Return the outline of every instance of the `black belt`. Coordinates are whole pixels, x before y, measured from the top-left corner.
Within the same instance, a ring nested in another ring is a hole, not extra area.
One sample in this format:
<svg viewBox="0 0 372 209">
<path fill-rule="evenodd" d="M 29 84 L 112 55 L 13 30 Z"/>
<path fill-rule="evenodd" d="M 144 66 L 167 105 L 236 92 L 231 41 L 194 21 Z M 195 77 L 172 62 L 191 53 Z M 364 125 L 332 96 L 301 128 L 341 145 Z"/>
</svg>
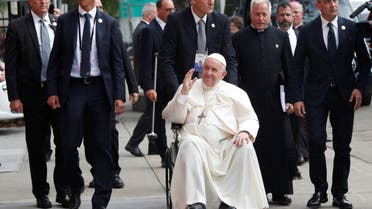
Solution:
<svg viewBox="0 0 372 209">
<path fill-rule="evenodd" d="M 70 80 L 74 82 L 79 82 L 83 83 L 87 85 L 95 83 L 103 80 L 102 76 L 91 76 L 93 77 L 81 78 L 70 77 Z"/>
</svg>

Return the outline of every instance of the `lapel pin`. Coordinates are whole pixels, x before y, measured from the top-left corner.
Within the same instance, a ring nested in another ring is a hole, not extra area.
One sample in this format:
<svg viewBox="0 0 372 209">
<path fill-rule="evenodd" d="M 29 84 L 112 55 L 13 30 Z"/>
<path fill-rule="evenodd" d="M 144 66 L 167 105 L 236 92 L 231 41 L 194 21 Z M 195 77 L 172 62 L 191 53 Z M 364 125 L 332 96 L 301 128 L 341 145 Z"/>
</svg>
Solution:
<svg viewBox="0 0 372 209">
<path fill-rule="evenodd" d="M 103 21 L 100 17 L 98 20 L 99 23 L 102 23 Z"/>
<path fill-rule="evenodd" d="M 51 26 L 55 26 L 53 27 L 57 26 L 57 22 L 53 21 L 51 24 L 53 25 Z"/>
<path fill-rule="evenodd" d="M 215 28 L 215 24 L 213 22 L 211 25 L 212 28 Z"/>
<path fill-rule="evenodd" d="M 343 24 L 341 27 L 342 30 L 345 30 L 346 28 Z"/>
<path fill-rule="evenodd" d="M 279 44 L 275 44 L 275 47 L 278 48 L 279 48 Z"/>
</svg>

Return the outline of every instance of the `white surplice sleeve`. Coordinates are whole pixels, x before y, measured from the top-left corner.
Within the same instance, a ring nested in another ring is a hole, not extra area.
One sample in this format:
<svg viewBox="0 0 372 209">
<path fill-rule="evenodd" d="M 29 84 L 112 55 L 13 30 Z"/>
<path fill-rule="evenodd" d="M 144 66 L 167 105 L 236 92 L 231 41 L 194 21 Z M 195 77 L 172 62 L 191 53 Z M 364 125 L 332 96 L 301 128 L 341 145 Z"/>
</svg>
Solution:
<svg viewBox="0 0 372 209">
<path fill-rule="evenodd" d="M 188 95 L 182 95 L 181 93 L 182 85 L 180 85 L 174 97 L 173 98 L 167 105 L 164 109 L 162 113 L 162 117 L 166 120 L 171 122 L 174 123 L 184 124 L 185 121 L 187 116 L 188 111 L 188 107 L 187 103 Z"/>
</svg>

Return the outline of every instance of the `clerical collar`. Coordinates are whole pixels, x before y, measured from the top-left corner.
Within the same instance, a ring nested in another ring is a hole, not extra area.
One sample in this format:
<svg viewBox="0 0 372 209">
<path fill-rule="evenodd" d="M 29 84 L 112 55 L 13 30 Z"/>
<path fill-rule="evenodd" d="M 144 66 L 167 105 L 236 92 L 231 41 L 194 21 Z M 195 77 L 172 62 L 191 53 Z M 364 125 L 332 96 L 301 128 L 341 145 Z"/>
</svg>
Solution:
<svg viewBox="0 0 372 209">
<path fill-rule="evenodd" d="M 201 18 L 196 15 L 193 10 L 193 6 L 191 6 L 191 11 L 195 21 L 195 24 L 198 24 L 199 20 L 202 19 L 203 19 L 204 23 L 208 22 L 207 21 L 207 14 L 206 14 Z"/>
<path fill-rule="evenodd" d="M 252 29 L 253 29 L 258 32 L 260 33 L 265 31 L 268 27 L 268 25 L 262 30 L 257 30 L 251 22 L 251 25 Z"/>
<path fill-rule="evenodd" d="M 302 27 L 303 23 L 301 22 L 299 25 L 295 26 L 293 26 L 294 31 L 295 30 L 298 30 Z"/>
</svg>

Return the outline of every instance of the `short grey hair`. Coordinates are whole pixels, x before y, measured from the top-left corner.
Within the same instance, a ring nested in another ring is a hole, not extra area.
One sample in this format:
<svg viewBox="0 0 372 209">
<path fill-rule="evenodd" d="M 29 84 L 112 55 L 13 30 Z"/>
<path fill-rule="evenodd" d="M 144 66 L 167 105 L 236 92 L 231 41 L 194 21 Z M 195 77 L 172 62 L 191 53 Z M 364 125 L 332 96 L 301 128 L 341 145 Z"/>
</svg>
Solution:
<svg viewBox="0 0 372 209">
<path fill-rule="evenodd" d="M 304 12 L 302 3 L 298 1 L 297 1 L 293 0 L 295 1 L 290 1 L 289 3 L 290 5 L 294 4 L 298 6 L 302 13 L 303 12 Z"/>
<path fill-rule="evenodd" d="M 148 13 L 155 12 L 157 11 L 156 4 L 152 2 L 148 2 L 150 3 L 146 3 L 143 7 L 142 12 L 142 16 L 144 16 L 148 14 Z"/>
<path fill-rule="evenodd" d="M 266 3 L 268 5 L 269 9 L 269 14 L 271 14 L 271 13 L 272 8 L 271 3 L 269 0 L 252 0 L 250 6 L 250 11 L 252 11 L 253 5 L 256 4 L 262 4 Z"/>
</svg>

